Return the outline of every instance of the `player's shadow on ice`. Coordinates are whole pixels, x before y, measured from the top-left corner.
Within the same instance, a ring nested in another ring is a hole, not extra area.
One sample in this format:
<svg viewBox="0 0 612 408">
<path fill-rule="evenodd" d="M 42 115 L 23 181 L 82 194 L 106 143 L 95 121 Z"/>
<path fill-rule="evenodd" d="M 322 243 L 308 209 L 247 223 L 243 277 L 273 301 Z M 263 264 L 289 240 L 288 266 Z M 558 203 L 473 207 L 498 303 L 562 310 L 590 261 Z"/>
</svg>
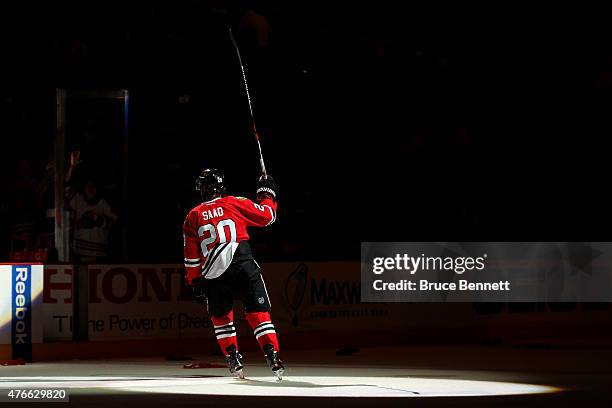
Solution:
<svg viewBox="0 0 612 408">
<path fill-rule="evenodd" d="M 333 384 L 327 385 L 315 384 L 310 382 L 300 381 L 293 381 L 285 379 L 279 382 L 274 382 L 249 379 L 247 378 L 243 380 L 238 380 L 240 385 L 254 386 L 277 387 L 281 386 L 284 387 L 309 388 L 325 388 L 348 387 L 372 387 L 400 391 L 416 395 L 420 395 L 420 392 L 406 390 L 396 389 L 389 387 L 385 387 L 369 384 Z"/>
<path fill-rule="evenodd" d="M 280 386 L 285 387 L 312 388 L 321 388 L 338 387 L 343 385 L 324 385 L 316 384 L 308 382 L 300 381 L 295 381 L 284 379 L 281 381 L 266 381 L 256 380 L 247 378 L 243 380 L 240 380 L 239 384 L 242 385 L 255 386 L 278 387 Z"/>
</svg>

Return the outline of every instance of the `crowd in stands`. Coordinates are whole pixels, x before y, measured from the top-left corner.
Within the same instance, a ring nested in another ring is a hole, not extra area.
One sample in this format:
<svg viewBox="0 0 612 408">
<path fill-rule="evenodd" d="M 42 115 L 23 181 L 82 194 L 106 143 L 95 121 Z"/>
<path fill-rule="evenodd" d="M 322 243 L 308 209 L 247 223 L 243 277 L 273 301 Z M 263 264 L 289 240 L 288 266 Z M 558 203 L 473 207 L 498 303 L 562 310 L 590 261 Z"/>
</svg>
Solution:
<svg viewBox="0 0 612 408">
<path fill-rule="evenodd" d="M 57 261 L 57 253 L 55 245 L 56 212 L 55 205 L 55 165 L 52 160 L 43 165 L 21 157 L 16 162 L 8 188 L 1 207 L 4 221 L 2 226 L 3 246 L 1 253 L 11 261 Z M 73 151 L 70 156 L 70 165 L 67 171 L 66 188 L 64 200 L 65 213 L 69 216 L 68 228 L 70 236 L 72 261 L 85 263 L 106 260 L 109 255 L 109 233 L 117 224 L 119 217 L 100 193 L 95 177 L 80 159 L 80 151 Z"/>
</svg>

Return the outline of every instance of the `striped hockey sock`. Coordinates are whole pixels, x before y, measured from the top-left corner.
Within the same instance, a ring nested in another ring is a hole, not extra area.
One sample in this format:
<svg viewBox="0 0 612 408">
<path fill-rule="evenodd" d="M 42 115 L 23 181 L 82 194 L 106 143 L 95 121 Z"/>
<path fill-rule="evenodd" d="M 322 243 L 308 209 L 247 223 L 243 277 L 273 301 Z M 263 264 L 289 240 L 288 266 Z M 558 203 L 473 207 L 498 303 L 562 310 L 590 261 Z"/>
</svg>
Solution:
<svg viewBox="0 0 612 408">
<path fill-rule="evenodd" d="M 279 351 L 279 346 L 275 328 L 271 321 L 270 314 L 267 312 L 250 312 L 246 314 L 247 321 L 263 351 L 266 344 L 271 344 L 274 346 L 274 350 Z"/>
<path fill-rule="evenodd" d="M 227 315 L 219 317 L 210 316 L 214 327 L 215 335 L 223 353 L 227 355 L 228 351 L 227 352 L 228 347 L 233 345 L 237 351 L 238 349 L 236 333 L 236 330 L 233 323 L 233 311 L 230 311 Z"/>
</svg>

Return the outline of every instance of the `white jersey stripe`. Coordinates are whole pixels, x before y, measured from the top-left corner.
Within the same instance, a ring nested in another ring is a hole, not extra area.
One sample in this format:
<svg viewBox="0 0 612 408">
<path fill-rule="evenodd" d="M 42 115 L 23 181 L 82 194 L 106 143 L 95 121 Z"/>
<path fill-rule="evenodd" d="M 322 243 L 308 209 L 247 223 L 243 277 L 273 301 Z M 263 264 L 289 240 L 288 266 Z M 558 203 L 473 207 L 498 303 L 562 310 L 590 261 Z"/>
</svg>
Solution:
<svg viewBox="0 0 612 408">
<path fill-rule="evenodd" d="M 202 203 L 205 204 L 209 204 L 213 202 L 222 198 L 224 197 L 218 197 L 216 198 L 215 198 L 211 200 L 204 202 Z"/>
<path fill-rule="evenodd" d="M 191 264 L 185 263 L 184 266 L 187 267 L 200 267 L 200 264 L 198 263 Z"/>
<path fill-rule="evenodd" d="M 233 326 L 229 326 L 227 327 L 216 329 L 214 329 L 215 333 L 219 333 L 227 331 L 235 331 L 235 327 Z"/>
<path fill-rule="evenodd" d="M 234 254 L 239 244 L 238 242 L 229 242 L 216 247 L 220 249 L 214 253 L 214 258 L 207 259 L 208 263 L 204 268 L 203 273 L 206 279 L 213 279 L 223 274 L 232 262 Z"/>
<path fill-rule="evenodd" d="M 263 207 L 268 208 L 270 211 L 271 215 L 271 219 L 266 226 L 270 225 L 275 222 L 276 216 L 276 215 L 273 209 L 268 205 L 264 205 Z"/>
<path fill-rule="evenodd" d="M 267 330 L 260 333 L 255 336 L 256 338 L 257 339 L 262 336 L 268 334 L 276 333 L 275 330 L 271 329 L 269 330 Z"/>
<path fill-rule="evenodd" d="M 274 325 L 270 324 L 271 325 L 267 325 L 258 329 L 254 330 L 254 334 L 256 335 L 260 333 L 261 332 L 269 330 L 273 330 L 275 329 Z"/>
<path fill-rule="evenodd" d="M 214 325 L 215 330 L 216 329 L 228 326 L 233 326 L 233 321 L 230 322 L 226 324 L 218 325 Z"/>
<path fill-rule="evenodd" d="M 265 324 L 267 325 L 260 326 L 254 329 L 255 332 L 269 328 L 274 328 L 274 326 L 271 322 L 270 324 Z"/>
</svg>

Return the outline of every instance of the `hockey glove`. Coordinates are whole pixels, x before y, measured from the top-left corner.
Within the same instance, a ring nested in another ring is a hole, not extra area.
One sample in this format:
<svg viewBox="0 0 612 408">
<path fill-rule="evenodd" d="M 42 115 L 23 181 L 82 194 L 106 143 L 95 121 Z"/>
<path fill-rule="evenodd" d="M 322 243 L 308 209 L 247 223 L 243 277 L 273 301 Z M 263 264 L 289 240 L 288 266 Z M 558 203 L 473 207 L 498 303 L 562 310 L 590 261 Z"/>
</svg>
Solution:
<svg viewBox="0 0 612 408">
<path fill-rule="evenodd" d="M 205 305 L 207 301 L 206 293 L 205 288 L 205 284 L 203 279 L 195 279 L 192 281 L 192 285 L 188 285 L 192 291 L 195 301 L 201 305 Z"/>
<path fill-rule="evenodd" d="M 257 186 L 257 194 L 258 198 L 265 194 L 274 200 L 276 200 L 277 196 L 278 188 L 273 178 L 268 175 L 264 176 L 262 175 L 259 180 Z"/>
</svg>

